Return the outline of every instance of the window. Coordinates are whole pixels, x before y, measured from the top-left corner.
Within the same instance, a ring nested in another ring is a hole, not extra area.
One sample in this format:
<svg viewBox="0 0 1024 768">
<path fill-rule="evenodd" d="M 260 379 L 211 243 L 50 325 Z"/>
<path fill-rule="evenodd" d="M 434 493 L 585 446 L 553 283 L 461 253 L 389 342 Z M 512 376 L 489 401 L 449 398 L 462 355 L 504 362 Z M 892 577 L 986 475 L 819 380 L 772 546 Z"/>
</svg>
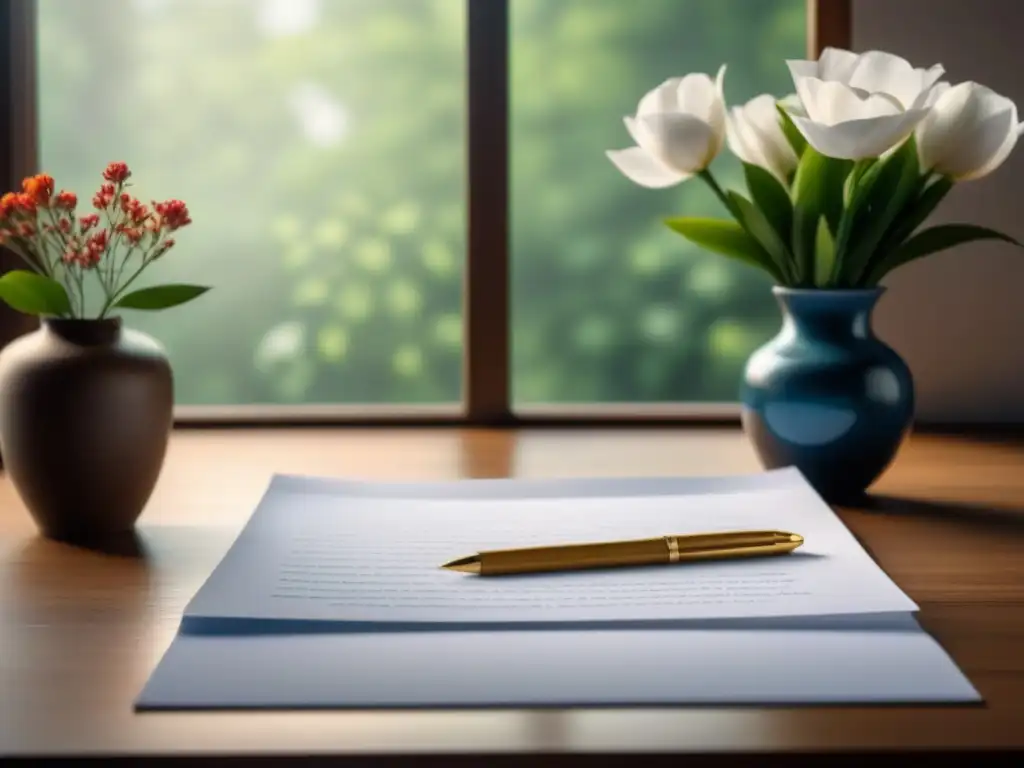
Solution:
<svg viewBox="0 0 1024 768">
<path fill-rule="evenodd" d="M 3 53 L 10 78 L 8 136 L 27 125 L 19 88 L 30 81 L 38 113 L 34 163 L 15 175 L 43 166 L 63 185 L 87 194 L 108 160 L 124 159 L 136 170 L 141 196 L 184 198 L 197 223 L 150 279 L 205 279 L 216 290 L 190 307 L 151 315 L 132 313 L 129 323 L 160 338 L 172 357 L 181 412 L 209 416 L 329 412 L 324 406 L 351 405 L 346 416 L 408 418 L 409 405 L 437 406 L 440 419 L 511 423 L 539 406 L 690 403 L 734 401 L 742 361 L 777 325 L 776 309 L 761 277 L 694 250 L 659 224 L 661 217 L 686 210 L 714 210 L 714 200 L 697 184 L 659 192 L 635 188 L 603 156 L 627 141 L 621 121 L 645 91 L 667 76 L 729 64 L 725 93 L 731 102 L 790 88 L 782 60 L 805 55 L 808 29 L 818 32 L 814 45 L 846 43 L 848 2 L 829 2 L 825 18 L 806 0 L 642 0 L 112 0 L 2 0 L 13 21 Z M 16 42 L 32 21 L 35 50 L 26 58 Z M 725 179 L 737 177 L 724 155 L 717 169 Z"/>
<path fill-rule="evenodd" d="M 767 281 L 753 271 L 687 244 L 660 223 L 663 218 L 685 212 L 721 216 L 720 206 L 705 185 L 696 182 L 657 192 L 634 186 L 605 159 L 603 151 L 631 145 L 620 117 L 634 113 L 640 96 L 668 76 L 715 71 L 727 61 L 726 101 L 737 104 L 764 92 L 785 96 L 793 87 L 783 60 L 804 57 L 806 46 L 805 0 L 686 0 L 511 0 L 511 220 L 513 392 L 514 404 L 703 401 L 735 401 L 743 366 L 749 354 L 778 330 L 778 311 Z M 716 176 L 741 188 L 741 166 L 727 152 L 716 161 Z"/>
<path fill-rule="evenodd" d="M 189 202 L 195 224 L 148 278 L 211 283 L 216 290 L 190 307 L 155 314 L 134 313 L 130 322 L 165 343 L 176 373 L 177 401 L 182 404 L 457 402 L 460 397 L 462 264 L 464 260 L 464 0 L 104 0 L 38 0 L 38 79 L 41 164 L 63 185 L 85 192 L 99 186 L 99 171 L 111 160 L 126 160 L 134 170 L 141 199 L 179 197 Z"/>
</svg>

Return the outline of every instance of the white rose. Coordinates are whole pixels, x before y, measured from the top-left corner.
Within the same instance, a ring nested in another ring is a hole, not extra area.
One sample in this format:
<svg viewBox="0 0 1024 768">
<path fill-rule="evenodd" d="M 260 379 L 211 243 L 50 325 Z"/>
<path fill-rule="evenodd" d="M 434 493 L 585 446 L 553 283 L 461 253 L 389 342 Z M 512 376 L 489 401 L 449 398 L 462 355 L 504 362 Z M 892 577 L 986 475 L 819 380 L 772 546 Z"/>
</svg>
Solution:
<svg viewBox="0 0 1024 768">
<path fill-rule="evenodd" d="M 743 162 L 763 167 L 785 183 L 788 176 L 796 167 L 799 159 L 784 132 L 775 97 L 769 94 L 761 94 L 743 105 L 730 109 L 727 121 L 727 137 L 730 149 Z"/>
<path fill-rule="evenodd" d="M 922 170 L 930 170 L 950 176 L 959 181 L 978 179 L 992 172 L 1002 164 L 1014 148 L 1024 123 L 1018 123 L 1018 112 L 1014 102 L 986 87 L 973 82 L 965 82 L 954 87 L 944 83 L 936 87 L 930 98 L 931 111 L 917 127 L 918 154 Z"/>
<path fill-rule="evenodd" d="M 623 174 L 639 185 L 650 188 L 663 188 L 675 185 L 706 169 L 722 149 L 726 132 L 726 110 L 723 92 L 723 84 L 726 67 L 722 65 L 714 81 L 706 74 L 691 74 L 681 78 L 672 78 L 646 94 L 640 102 L 635 116 L 624 118 L 627 128 L 637 146 L 628 149 L 608 151 L 607 155 Z"/>
<path fill-rule="evenodd" d="M 858 54 L 828 47 L 817 61 L 787 61 L 800 99 L 800 107 L 791 109 L 790 113 L 796 126 L 814 149 L 827 156 L 854 160 L 877 157 L 904 141 L 927 114 L 930 93 L 945 70 L 939 65 L 926 69 L 915 68 L 903 58 L 879 50 Z"/>
</svg>

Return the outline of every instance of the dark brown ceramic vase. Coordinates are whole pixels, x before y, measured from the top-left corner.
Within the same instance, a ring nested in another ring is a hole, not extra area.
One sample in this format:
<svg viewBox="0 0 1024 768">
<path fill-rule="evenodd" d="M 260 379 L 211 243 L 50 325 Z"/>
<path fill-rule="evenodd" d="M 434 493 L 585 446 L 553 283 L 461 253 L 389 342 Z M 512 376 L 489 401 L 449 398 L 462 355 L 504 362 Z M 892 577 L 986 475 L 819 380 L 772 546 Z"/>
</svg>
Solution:
<svg viewBox="0 0 1024 768">
<path fill-rule="evenodd" d="M 0 354 L 0 444 L 6 471 L 44 536 L 63 540 L 87 541 L 130 532 L 152 493 L 165 457 L 173 413 L 173 380 L 170 366 L 161 345 L 147 335 L 123 328 L 120 318 L 98 320 L 44 319 L 39 329 L 12 342 Z"/>
</svg>

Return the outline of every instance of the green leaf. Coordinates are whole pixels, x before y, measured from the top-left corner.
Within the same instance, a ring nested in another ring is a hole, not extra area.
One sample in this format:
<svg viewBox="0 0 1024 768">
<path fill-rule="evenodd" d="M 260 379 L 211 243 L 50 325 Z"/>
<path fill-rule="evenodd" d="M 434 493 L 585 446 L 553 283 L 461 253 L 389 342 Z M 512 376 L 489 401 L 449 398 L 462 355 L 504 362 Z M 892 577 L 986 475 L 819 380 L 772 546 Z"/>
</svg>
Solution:
<svg viewBox="0 0 1024 768">
<path fill-rule="evenodd" d="M 763 213 L 783 241 L 788 243 L 792 230 L 793 206 L 787 189 L 773 174 L 760 166 L 744 163 L 743 165 L 746 184 L 753 202 Z"/>
<path fill-rule="evenodd" d="M 180 305 L 192 300 L 208 291 L 210 287 L 184 284 L 167 284 L 142 289 L 126 294 L 117 300 L 112 306 L 129 309 L 146 310 L 160 310 Z"/>
<path fill-rule="evenodd" d="M 777 103 L 776 107 L 781 116 L 781 123 L 783 132 L 790 145 L 799 159 L 803 154 L 808 145 L 806 140 L 794 123 L 791 117 L 781 104 Z"/>
<path fill-rule="evenodd" d="M 778 283 L 784 282 L 770 256 L 746 230 L 736 222 L 718 219 L 687 217 L 680 217 L 666 220 L 666 225 L 695 244 L 710 251 L 733 258 L 767 272 Z"/>
<path fill-rule="evenodd" d="M 776 267 L 780 275 L 788 275 L 791 271 L 791 265 L 792 259 L 788 247 L 762 211 L 747 199 L 734 191 L 729 191 L 728 195 L 734 212 L 743 228 L 755 239 L 769 256 Z"/>
<path fill-rule="evenodd" d="M 903 216 L 896 221 L 886 236 L 886 241 L 893 247 L 900 245 L 905 240 L 922 224 L 951 190 L 955 184 L 954 180 L 949 177 L 942 177 L 923 189 L 914 203 L 906 208 Z"/>
<path fill-rule="evenodd" d="M 945 224 L 924 229 L 913 236 L 881 263 L 869 277 L 871 284 L 875 284 L 886 274 L 897 268 L 917 259 L 969 242 L 983 240 L 1000 240 L 1024 248 L 1024 244 L 1007 235 L 985 227 L 966 224 Z"/>
<path fill-rule="evenodd" d="M 844 213 L 837 235 L 835 282 L 851 286 L 857 285 L 864 275 L 868 264 L 879 248 L 886 233 L 910 201 L 917 197 L 924 179 L 920 173 L 915 142 L 912 135 L 903 145 L 884 160 L 877 163 L 868 170 L 854 189 L 849 206 Z"/>
<path fill-rule="evenodd" d="M 815 248 L 819 218 L 824 216 L 832 232 L 838 229 L 843 210 L 843 188 L 845 181 L 853 166 L 852 161 L 826 157 L 808 146 L 798 166 L 792 192 L 794 204 L 793 233 L 792 241 L 798 267 L 797 279 L 800 284 L 813 285 L 815 264 Z"/>
<path fill-rule="evenodd" d="M 868 158 L 856 161 L 844 185 L 844 203 L 848 206 L 851 200 L 853 192 L 863 177 L 877 162 L 877 158 Z"/>
<path fill-rule="evenodd" d="M 827 287 L 832 274 L 835 258 L 835 243 L 825 218 L 821 216 L 818 223 L 815 245 L 815 285 L 820 288 Z"/>
<path fill-rule="evenodd" d="M 864 274 L 869 276 L 874 273 L 876 267 L 885 261 L 891 253 L 901 245 L 931 214 L 952 188 L 955 182 L 951 177 L 941 177 L 923 189 L 914 202 L 910 203 L 892 225 L 875 253 L 870 258 Z"/>
<path fill-rule="evenodd" d="M 0 279 L 0 298 L 12 308 L 25 314 L 38 315 L 64 316 L 71 313 L 70 301 L 62 284 L 48 276 L 25 270 L 16 270 L 5 273 Z"/>
</svg>

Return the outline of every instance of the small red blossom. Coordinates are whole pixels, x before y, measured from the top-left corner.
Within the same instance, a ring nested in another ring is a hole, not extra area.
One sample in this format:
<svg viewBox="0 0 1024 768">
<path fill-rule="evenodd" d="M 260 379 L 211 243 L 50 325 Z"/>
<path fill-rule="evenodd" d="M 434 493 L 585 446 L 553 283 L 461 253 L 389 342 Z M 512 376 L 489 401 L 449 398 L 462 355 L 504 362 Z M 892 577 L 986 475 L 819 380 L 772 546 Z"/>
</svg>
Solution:
<svg viewBox="0 0 1024 768">
<path fill-rule="evenodd" d="M 17 212 L 25 215 L 34 216 L 37 211 L 37 204 L 34 198 L 30 195 L 24 192 L 15 195 L 14 207 Z"/>
<path fill-rule="evenodd" d="M 91 249 L 101 251 L 106 248 L 108 241 L 108 235 L 107 230 L 101 230 L 89 238 L 88 244 Z"/>
<path fill-rule="evenodd" d="M 115 188 L 113 184 L 109 183 L 105 183 L 101 187 L 99 191 L 95 194 L 92 200 L 93 207 L 99 210 L 104 210 L 110 206 L 113 202 L 115 197 Z"/>
<path fill-rule="evenodd" d="M 173 199 L 160 203 L 155 203 L 154 207 L 157 213 L 168 230 L 173 231 L 192 223 L 187 206 L 183 201 Z"/>
<path fill-rule="evenodd" d="M 127 224 L 119 224 L 115 230 L 122 234 L 129 243 L 136 246 L 141 240 L 144 234 L 144 230 L 138 227 L 134 227 Z"/>
<path fill-rule="evenodd" d="M 81 247 L 79 240 L 75 237 L 69 237 L 65 244 L 65 248 L 61 256 L 61 261 L 67 264 L 73 264 L 77 262 L 78 257 Z"/>
<path fill-rule="evenodd" d="M 106 181 L 117 184 L 121 184 L 131 176 L 131 172 L 125 162 L 110 162 L 103 173 L 103 177 Z"/>
<path fill-rule="evenodd" d="M 25 178 L 22 183 L 23 194 L 33 201 L 34 205 L 40 207 L 48 207 L 55 188 L 55 183 L 53 177 L 47 174 L 38 174 L 31 177 Z"/>
<path fill-rule="evenodd" d="M 53 177 L 42 172 L 23 179 L 20 189 L 0 195 L 0 243 L 37 265 L 40 272 L 82 295 L 84 274 L 91 269 L 106 290 L 123 290 L 122 274 L 135 275 L 176 245 L 170 234 L 192 223 L 189 210 L 183 201 L 175 199 L 145 204 L 131 194 L 131 172 L 126 163 L 114 161 L 105 168 L 99 190 L 80 199 L 91 202 L 95 210 L 85 210 L 78 215 L 79 195 L 69 190 L 57 189 Z M 94 271 L 106 261 L 106 266 L 100 274 Z M 58 268 L 62 261 L 68 269 Z"/>
<path fill-rule="evenodd" d="M 130 218 L 133 223 L 140 224 L 145 221 L 149 214 L 148 208 L 136 198 L 132 197 L 126 193 L 121 194 L 121 208 Z"/>
<path fill-rule="evenodd" d="M 107 243 L 107 230 L 101 230 L 87 240 L 84 244 L 76 237 L 69 238 L 65 249 L 61 256 L 61 260 L 68 265 L 73 265 L 85 270 L 94 268 L 101 262 Z"/>
<path fill-rule="evenodd" d="M 9 192 L 3 195 L 0 199 L 0 218 L 5 219 L 9 218 L 16 211 L 17 193 Z"/>
<path fill-rule="evenodd" d="M 75 193 L 64 190 L 62 190 L 57 196 L 55 200 L 55 207 L 67 210 L 73 210 L 77 205 L 78 199 Z"/>
<path fill-rule="evenodd" d="M 175 245 L 175 240 L 172 238 L 166 238 L 156 249 L 153 257 L 154 259 L 162 257 L 163 255 Z"/>
<path fill-rule="evenodd" d="M 96 267 L 100 262 L 102 255 L 102 250 L 97 250 L 87 246 L 80 251 L 75 262 L 83 269 L 91 269 Z"/>
</svg>

